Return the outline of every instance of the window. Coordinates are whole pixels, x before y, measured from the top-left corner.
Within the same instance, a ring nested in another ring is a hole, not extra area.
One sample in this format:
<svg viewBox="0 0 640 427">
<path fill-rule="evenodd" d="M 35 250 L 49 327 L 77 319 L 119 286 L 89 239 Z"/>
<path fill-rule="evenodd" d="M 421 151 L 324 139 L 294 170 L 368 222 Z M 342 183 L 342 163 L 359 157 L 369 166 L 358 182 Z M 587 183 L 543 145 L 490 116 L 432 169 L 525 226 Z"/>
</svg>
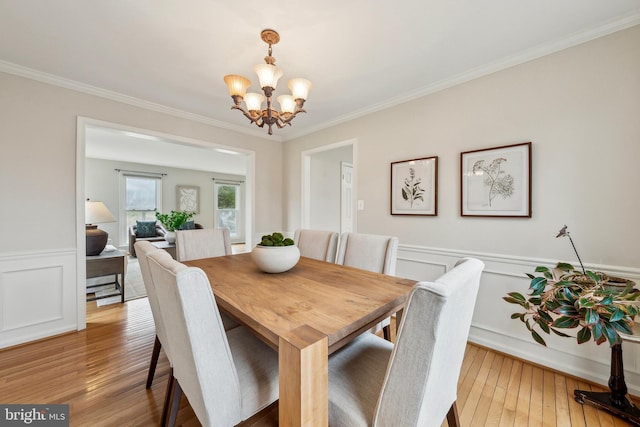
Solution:
<svg viewBox="0 0 640 427">
<path fill-rule="evenodd" d="M 155 220 L 155 209 L 161 210 L 162 181 L 159 177 L 147 176 L 123 175 L 124 185 L 124 202 L 123 204 L 124 208 L 122 213 L 124 217 L 122 233 L 125 237 L 124 241 L 128 243 L 128 230 L 130 226 L 135 225 L 137 220 Z"/>
<path fill-rule="evenodd" d="M 215 217 L 216 227 L 229 229 L 232 242 L 237 243 L 244 242 L 244 236 L 242 224 L 242 215 L 241 184 L 229 182 L 215 182 Z"/>
</svg>

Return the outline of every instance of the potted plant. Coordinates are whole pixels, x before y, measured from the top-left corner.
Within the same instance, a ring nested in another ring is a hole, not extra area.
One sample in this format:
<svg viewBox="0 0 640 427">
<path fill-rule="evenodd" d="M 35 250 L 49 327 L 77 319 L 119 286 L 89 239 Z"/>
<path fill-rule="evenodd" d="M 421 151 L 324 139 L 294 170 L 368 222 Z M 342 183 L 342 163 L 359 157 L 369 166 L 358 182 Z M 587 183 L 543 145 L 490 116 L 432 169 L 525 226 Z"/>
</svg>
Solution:
<svg viewBox="0 0 640 427">
<path fill-rule="evenodd" d="M 526 274 L 531 280 L 529 287 L 530 294 L 527 298 L 519 292 L 510 292 L 503 300 L 521 306 L 525 311 L 511 314 L 511 318 L 522 321 L 537 343 L 547 346 L 539 331 L 549 334 L 552 332 L 560 336 L 569 337 L 559 329 L 579 329 L 576 337 L 579 345 L 592 339 L 598 344 L 608 341 L 611 346 L 621 342 L 619 333 L 632 334 L 631 328 L 634 318 L 638 313 L 637 305 L 640 292 L 634 288 L 635 282 L 619 278 L 611 277 L 601 272 L 586 271 L 565 225 L 556 237 L 569 237 L 582 269 L 577 271 L 571 264 L 561 262 L 551 269 L 545 266 L 538 266 L 534 271 L 540 275 Z"/>
<path fill-rule="evenodd" d="M 166 241 L 171 244 L 175 243 L 175 231 L 181 229 L 181 227 L 191 219 L 195 214 L 194 212 L 180 211 L 171 210 L 170 214 L 166 214 L 160 213 L 156 208 L 155 214 L 157 219 L 163 225 L 167 232 L 165 236 Z"/>
<path fill-rule="evenodd" d="M 255 264 L 263 271 L 269 273 L 279 273 L 290 270 L 296 265 L 300 257 L 300 253 L 298 247 L 294 245 L 294 241 L 290 238 L 285 238 L 283 233 L 275 232 L 271 234 L 262 236 L 261 241 L 252 251 L 251 256 Z"/>
<path fill-rule="evenodd" d="M 610 392 L 596 392 L 584 390 L 574 390 L 574 399 L 580 403 L 589 402 L 635 424 L 640 426 L 640 411 L 627 398 L 627 387 L 625 383 L 620 334 L 634 335 L 631 328 L 638 313 L 637 305 L 640 294 L 633 281 L 608 276 L 604 273 L 585 270 L 572 239 L 565 224 L 556 237 L 569 237 L 573 248 L 580 263 L 581 270 L 576 269 L 569 263 L 559 263 L 552 269 L 545 266 L 538 266 L 534 271 L 540 275 L 526 274 L 531 279 L 529 287 L 530 294 L 527 298 L 519 292 L 511 292 L 503 298 L 507 302 L 521 306 L 525 311 L 513 313 L 510 318 L 522 321 L 536 342 L 545 346 L 545 341 L 536 329 L 547 334 L 553 333 L 563 337 L 570 337 L 560 330 L 579 328 L 576 337 L 578 345 L 592 340 L 599 345 L 607 341 L 611 349 L 611 359 L 609 385 Z"/>
</svg>

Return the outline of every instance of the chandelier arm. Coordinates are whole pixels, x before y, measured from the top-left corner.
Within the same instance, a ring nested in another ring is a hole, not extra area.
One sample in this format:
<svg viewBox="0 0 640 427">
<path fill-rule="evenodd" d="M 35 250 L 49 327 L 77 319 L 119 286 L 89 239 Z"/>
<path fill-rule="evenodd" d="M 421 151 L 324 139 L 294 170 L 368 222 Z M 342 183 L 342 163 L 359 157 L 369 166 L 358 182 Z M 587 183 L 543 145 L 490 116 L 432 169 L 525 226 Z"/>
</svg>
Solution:
<svg viewBox="0 0 640 427">
<path fill-rule="evenodd" d="M 235 109 L 241 111 L 245 117 L 247 117 L 250 121 L 250 122 L 254 123 L 260 127 L 264 125 L 259 123 L 260 118 L 261 120 L 261 116 L 258 112 L 258 114 L 253 114 L 251 113 L 253 112 L 247 111 L 240 106 L 236 105 L 235 105 L 231 107 L 231 109 Z"/>
</svg>

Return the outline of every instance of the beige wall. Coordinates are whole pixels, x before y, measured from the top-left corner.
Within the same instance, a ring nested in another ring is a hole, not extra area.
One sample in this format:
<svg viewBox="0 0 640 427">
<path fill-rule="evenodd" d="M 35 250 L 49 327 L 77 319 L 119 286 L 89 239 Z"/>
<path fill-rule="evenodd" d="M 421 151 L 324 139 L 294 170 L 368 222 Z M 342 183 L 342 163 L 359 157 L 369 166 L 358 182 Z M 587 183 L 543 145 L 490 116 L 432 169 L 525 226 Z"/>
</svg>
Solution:
<svg viewBox="0 0 640 427">
<path fill-rule="evenodd" d="M 433 280 L 451 268 L 460 257 L 473 256 L 486 262 L 469 338 L 473 342 L 606 385 L 610 367 L 610 354 L 607 345 L 576 344 L 575 340 L 545 335 L 547 348 L 535 343 L 522 323 L 508 319 L 517 308 L 501 300 L 508 291 L 526 291 L 529 284 L 524 272 L 532 272 L 537 264 L 552 264 L 559 260 L 577 262 L 568 239 L 554 239 L 561 226 L 567 224 L 586 266 L 640 282 L 640 229 L 637 218 L 640 207 L 640 167 L 640 25 L 383 111 L 284 143 L 285 180 L 285 226 L 292 230 L 300 225 L 300 152 L 347 140 L 356 139 L 357 198 L 365 201 L 365 210 L 356 212 L 358 232 L 398 235 L 400 242 L 396 275 L 421 280 Z M 460 216 L 460 152 L 517 143 L 533 142 L 532 218 L 469 218 Z M 390 162 L 436 155 L 439 159 L 438 217 L 416 217 L 390 216 L 389 209 Z M 630 393 L 640 393 L 640 346 L 625 346 L 625 374 Z"/>
<path fill-rule="evenodd" d="M 0 212 L 0 254 L 67 249 L 76 249 L 76 123 L 79 116 L 250 150 L 255 151 L 255 210 L 255 232 L 282 229 L 282 143 L 246 135 L 184 119 L 8 74 L 0 73 L 0 191 L 2 208 Z"/>
<path fill-rule="evenodd" d="M 637 164 L 640 156 L 640 28 L 636 27 L 565 50 L 356 120 L 285 143 L 285 225 L 290 231 L 300 225 L 300 151 L 353 138 L 358 140 L 357 198 L 365 201 L 365 211 L 358 211 L 357 225 L 360 232 L 382 232 L 399 236 L 401 244 L 551 259 L 576 260 L 567 239 L 557 240 L 553 236 L 566 223 L 585 262 L 640 267 L 640 229 L 638 225 L 640 169 Z M 459 152 L 527 141 L 533 142 L 533 217 L 529 219 L 462 218 L 459 213 Z M 434 155 L 439 156 L 439 184 L 438 217 L 391 217 L 389 211 L 389 162 Z"/>
</svg>

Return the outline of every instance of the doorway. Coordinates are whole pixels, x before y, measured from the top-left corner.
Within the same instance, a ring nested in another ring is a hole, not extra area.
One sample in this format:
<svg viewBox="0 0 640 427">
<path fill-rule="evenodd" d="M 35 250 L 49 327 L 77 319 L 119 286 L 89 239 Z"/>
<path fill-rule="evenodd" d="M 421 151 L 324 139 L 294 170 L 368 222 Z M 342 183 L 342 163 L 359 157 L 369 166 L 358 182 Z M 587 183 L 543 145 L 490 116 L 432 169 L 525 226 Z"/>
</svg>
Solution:
<svg viewBox="0 0 640 427">
<path fill-rule="evenodd" d="M 187 169 L 204 159 L 213 162 L 213 156 L 232 156 L 244 165 L 244 187 L 240 196 L 244 211 L 240 223 L 241 231 L 250 240 L 255 226 L 252 212 L 255 169 L 255 153 L 251 151 L 178 136 L 81 117 L 77 118 L 76 181 L 76 225 L 77 251 L 76 256 L 77 310 L 77 329 L 86 328 L 86 317 L 85 288 L 86 278 L 84 206 L 86 197 L 87 135 L 96 129 L 105 130 L 121 137 L 119 143 L 115 137 L 99 145 L 111 156 L 115 156 L 119 144 L 126 147 L 129 158 L 147 158 L 153 155 L 158 155 L 165 150 L 177 161 L 183 161 L 184 165 L 155 163 L 167 167 Z M 123 145 L 122 140 L 126 136 L 140 140 L 146 140 L 154 146 L 138 152 L 129 138 Z M 113 189 L 111 198 L 116 200 L 111 203 L 119 211 L 118 189 Z M 114 222 L 112 229 L 105 230 L 111 235 L 118 236 L 117 226 Z M 208 221 L 213 227 L 213 207 L 209 204 L 210 217 Z M 229 163 L 228 157 L 222 162 Z M 111 160 L 121 160 L 112 157 Z"/>
<path fill-rule="evenodd" d="M 356 155 L 357 141 L 353 139 L 302 152 L 302 197 L 301 228 L 307 228 L 343 232 L 356 230 L 356 217 L 355 213 L 357 188 L 356 181 Z"/>
</svg>

